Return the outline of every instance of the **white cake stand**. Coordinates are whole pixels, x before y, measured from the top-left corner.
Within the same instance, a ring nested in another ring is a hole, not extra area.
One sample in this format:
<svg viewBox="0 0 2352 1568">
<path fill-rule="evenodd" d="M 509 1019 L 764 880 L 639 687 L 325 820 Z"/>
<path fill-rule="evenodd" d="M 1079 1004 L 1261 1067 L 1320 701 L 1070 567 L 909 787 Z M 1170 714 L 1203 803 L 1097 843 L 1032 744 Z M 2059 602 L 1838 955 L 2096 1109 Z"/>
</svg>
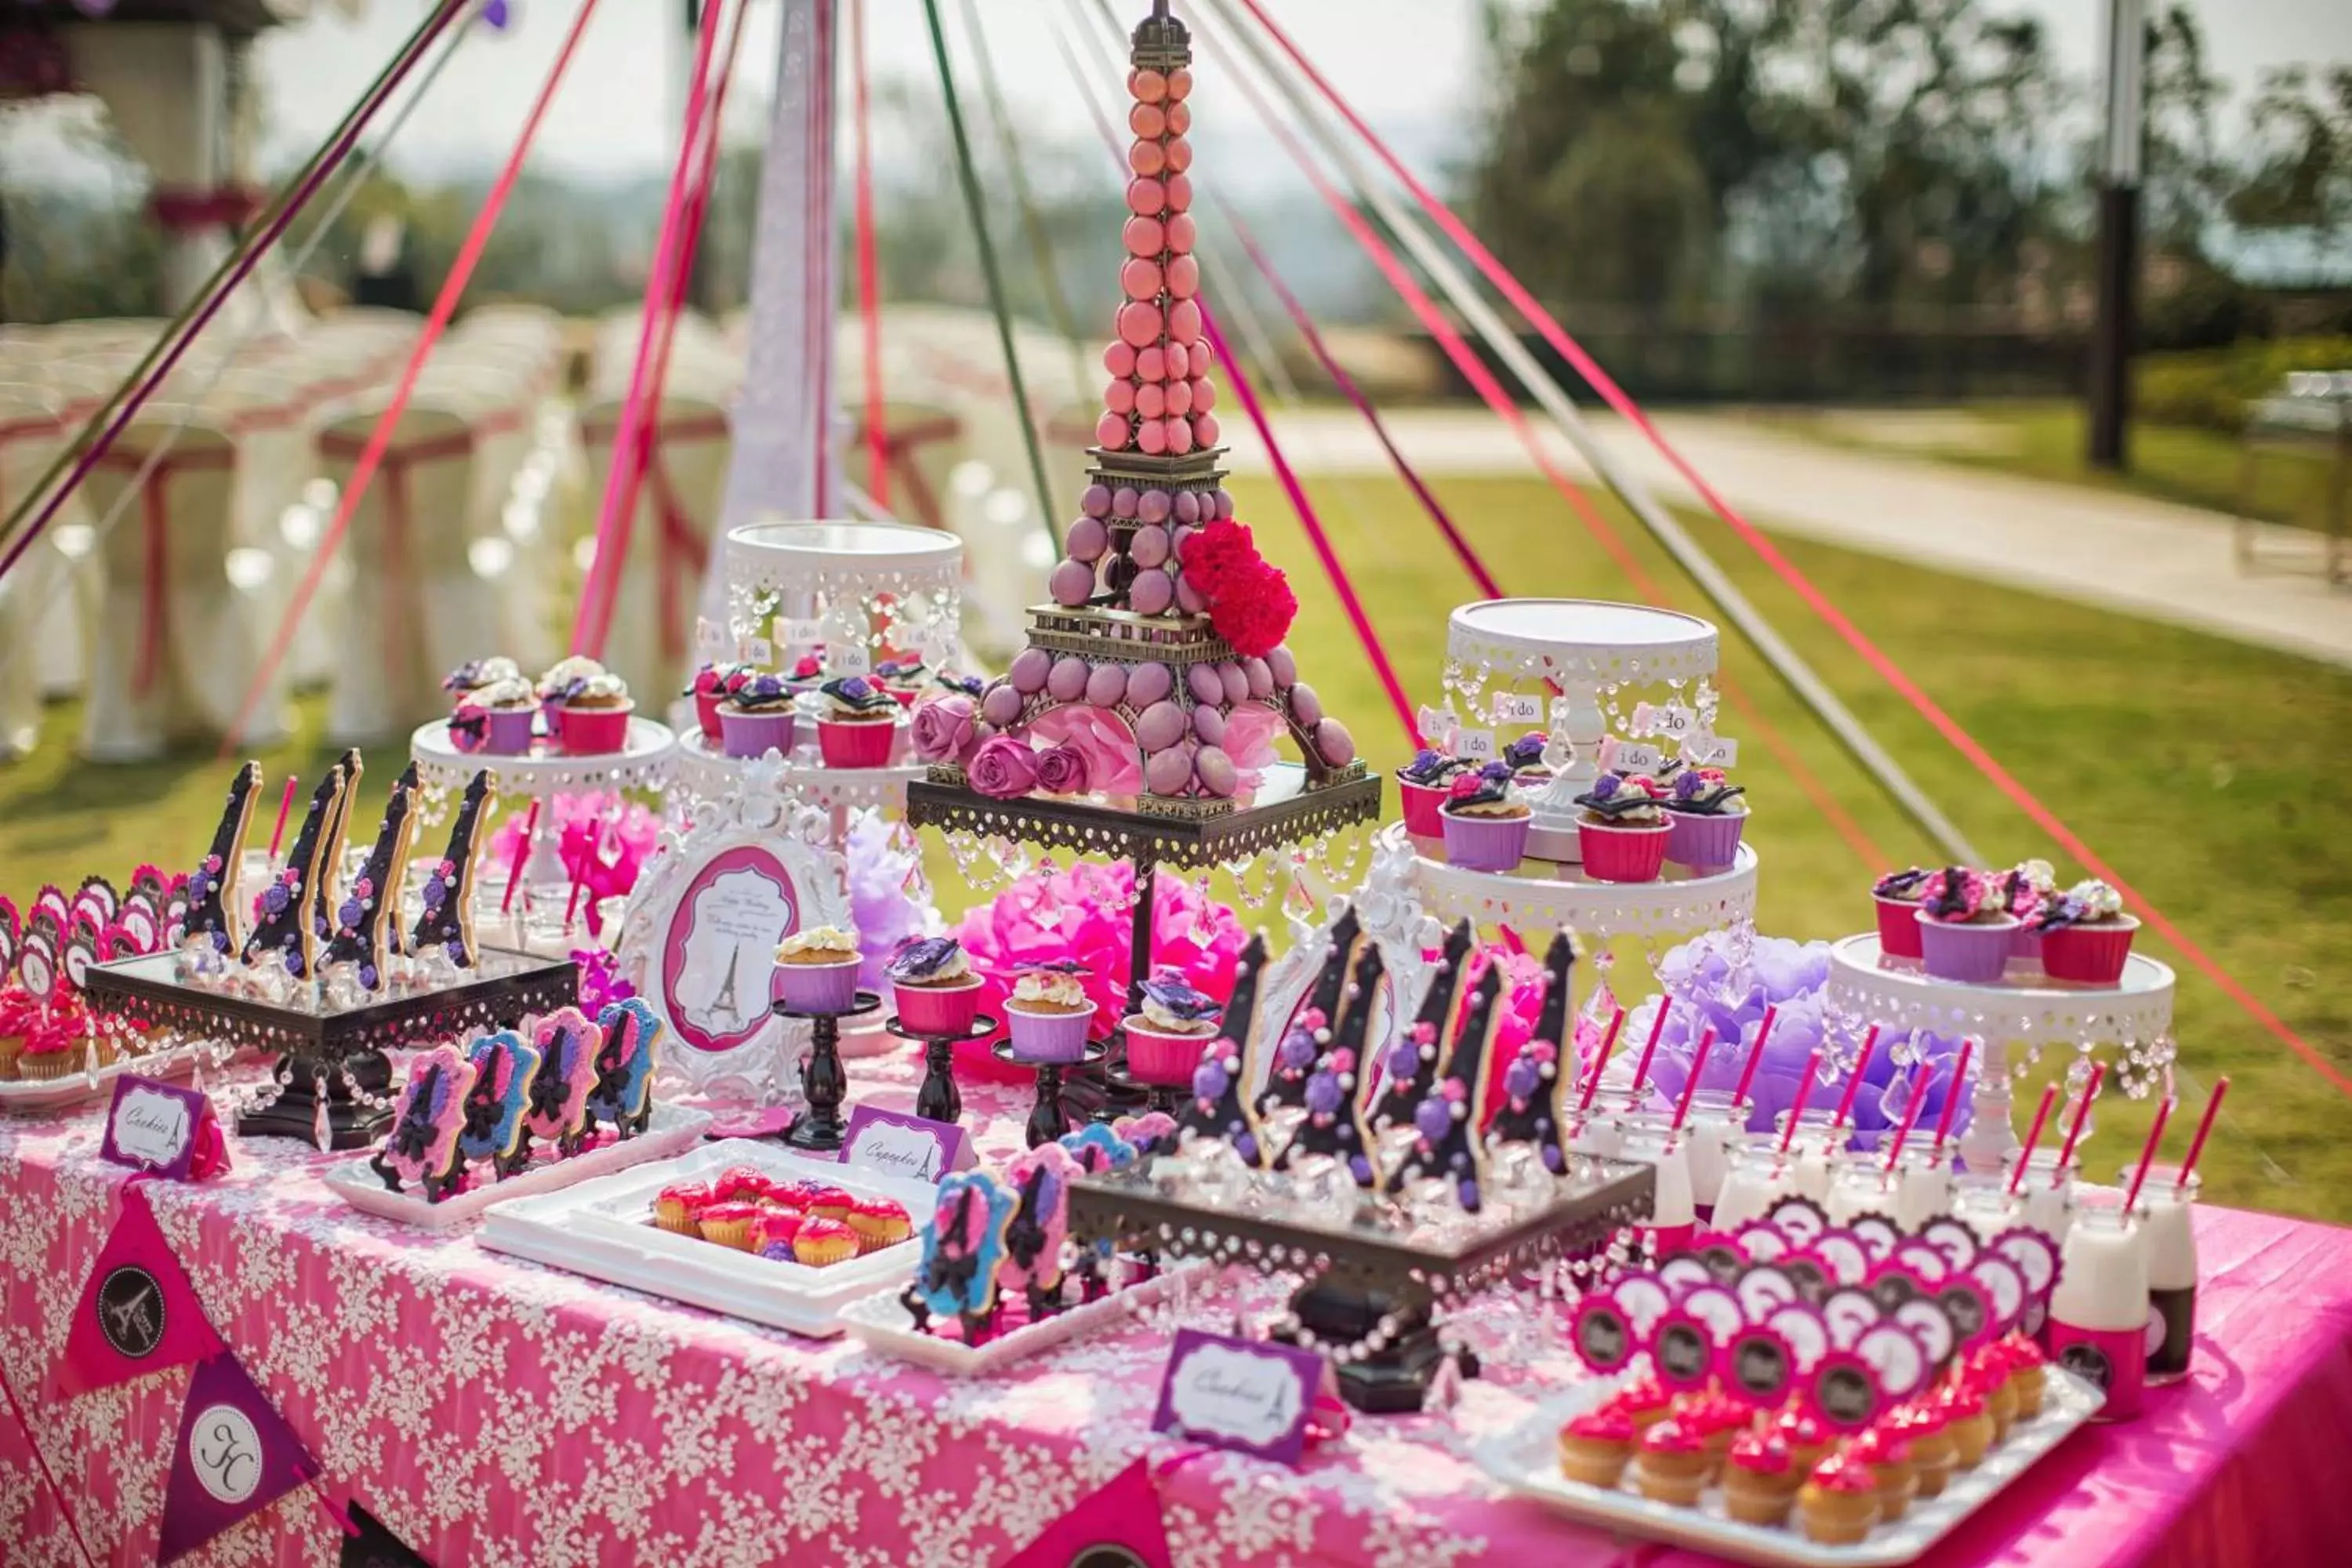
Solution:
<svg viewBox="0 0 2352 1568">
<path fill-rule="evenodd" d="M 410 751 L 425 796 L 425 816 L 438 821 L 448 801 L 460 794 L 478 771 L 489 770 L 502 797 L 545 799 L 596 791 L 661 790 L 668 785 L 677 742 L 671 729 L 658 721 L 632 715 L 622 751 L 578 755 L 546 750 L 514 755 L 461 752 L 452 742 L 446 719 L 427 723 L 413 732 Z M 571 879 L 562 861 L 556 811 L 543 808 L 539 815 L 523 875 L 526 885 L 563 886 Z"/>
<path fill-rule="evenodd" d="M 919 651 L 934 669 L 956 656 L 960 636 L 963 545 L 958 535 L 942 531 L 893 523 L 825 521 L 760 522 L 731 530 L 725 540 L 730 629 L 739 654 L 748 638 L 767 642 L 777 663 L 787 648 L 820 641 L 834 649 L 861 641 L 870 649 L 883 642 Z M 793 622 L 816 635 L 793 635 Z"/>
<path fill-rule="evenodd" d="M 797 744 L 782 775 L 784 793 L 797 801 L 835 813 L 868 807 L 904 812 L 907 784 L 926 776 L 927 765 L 917 762 L 869 768 L 831 768 L 821 764 L 814 741 Z M 672 764 L 672 793 L 688 802 L 688 810 L 719 799 L 734 789 L 752 760 L 728 756 L 697 727 L 681 732 Z"/>
<path fill-rule="evenodd" d="M 2012 1089 L 2045 1046 L 2063 1046 L 2080 1054 L 2069 1069 L 2070 1080 L 2088 1074 L 2087 1058 L 2101 1044 L 2117 1051 L 2116 1075 L 2130 1096 L 2137 1099 L 2168 1076 L 2175 1047 L 2171 1028 L 2175 975 L 2168 964 L 2135 952 L 2128 958 L 2118 986 L 2085 986 L 2049 980 L 2035 963 L 2012 959 L 2008 978 L 1994 985 L 1968 984 L 1931 977 L 1913 961 L 1884 956 L 1874 932 L 1848 936 L 1833 943 L 1826 998 L 1831 1015 L 1858 1041 L 1867 1026 L 1979 1037 L 1985 1050 L 1961 1154 L 1969 1170 L 1998 1171 L 2002 1159 L 2018 1142 L 2011 1121 Z"/>
<path fill-rule="evenodd" d="M 1599 748 L 1617 713 L 1614 695 L 1628 686 L 1664 685 L 1678 693 L 1692 687 L 1691 704 L 1711 724 L 1716 699 L 1706 683 L 1718 666 L 1718 636 L 1715 626 L 1697 617 L 1642 605 L 1578 599 L 1497 599 L 1460 605 L 1450 616 L 1444 689 L 1466 700 L 1473 727 L 1484 722 L 1488 690 L 1540 686 L 1549 694 L 1547 709 L 1554 747 L 1554 781 L 1534 800 L 1529 855 L 1567 865 L 1580 862 L 1572 800 L 1597 774 Z"/>
<path fill-rule="evenodd" d="M 1424 911 L 1449 925 L 1465 917 L 1480 926 L 1510 925 L 1540 950 L 1534 934 L 1566 927 L 1589 939 L 1681 937 L 1753 922 L 1759 859 L 1753 847 L 1742 843 L 1731 869 L 1707 876 L 1693 876 L 1674 866 L 1656 882 L 1612 883 L 1591 879 L 1574 868 L 1560 866 L 1544 873 L 1473 871 L 1445 864 L 1439 845 L 1409 837 L 1400 823 L 1380 831 L 1381 848 L 1408 851 L 1413 885 Z"/>
</svg>

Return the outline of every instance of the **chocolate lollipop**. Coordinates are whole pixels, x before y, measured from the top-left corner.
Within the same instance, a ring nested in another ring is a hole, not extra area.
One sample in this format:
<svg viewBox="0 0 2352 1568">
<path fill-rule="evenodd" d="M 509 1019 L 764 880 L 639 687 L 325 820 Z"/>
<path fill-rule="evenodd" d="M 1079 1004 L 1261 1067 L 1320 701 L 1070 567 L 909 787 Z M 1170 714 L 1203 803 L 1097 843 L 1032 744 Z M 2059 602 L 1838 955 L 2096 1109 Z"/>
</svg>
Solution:
<svg viewBox="0 0 2352 1568">
<path fill-rule="evenodd" d="M 485 819 L 497 795 L 491 774 L 483 770 L 468 784 L 453 824 L 448 844 L 423 889 L 424 910 L 412 932 L 410 952 L 419 954 L 436 945 L 444 947 L 451 962 L 458 968 L 471 968 L 477 957 L 472 908 L 477 862 L 487 843 Z"/>
<path fill-rule="evenodd" d="M 223 813 L 204 861 L 189 875 L 186 889 L 187 909 L 183 926 L 182 941 L 202 940 L 225 957 L 243 948 L 244 913 L 236 907 L 234 889 L 263 773 L 258 762 L 247 762 L 233 779 Z"/>
<path fill-rule="evenodd" d="M 1416 1107 L 1412 1123 L 1416 1135 L 1388 1183 L 1391 1193 L 1401 1192 L 1408 1183 L 1430 1176 L 1450 1181 L 1464 1210 L 1475 1215 L 1481 1206 L 1479 1147 L 1476 1135 L 1488 1033 L 1502 984 L 1501 965 L 1490 964 L 1482 975 L 1463 1027 L 1449 1056 L 1445 1076 Z"/>
<path fill-rule="evenodd" d="M 1471 923 L 1465 918 L 1448 933 L 1416 1020 L 1401 1032 L 1389 1048 L 1381 1093 L 1367 1119 L 1376 1131 L 1410 1122 L 1435 1083 L 1443 1062 L 1442 1047 L 1454 1010 L 1461 972 L 1475 940 Z"/>
<path fill-rule="evenodd" d="M 1353 1089 L 1367 1057 L 1366 1040 L 1385 965 L 1378 944 L 1363 943 L 1339 1014 L 1339 1022 L 1306 1087 L 1306 1117 L 1277 1161 L 1277 1168 L 1286 1168 L 1301 1155 L 1327 1155 L 1343 1162 L 1359 1188 L 1371 1189 L 1378 1177 L 1371 1155 L 1373 1142 Z"/>
<path fill-rule="evenodd" d="M 1255 1033 L 1259 976 L 1265 962 L 1266 943 L 1262 931 L 1253 937 L 1237 960 L 1235 987 L 1224 1015 L 1224 1029 L 1210 1047 L 1194 1074 L 1192 1096 L 1179 1114 L 1179 1143 L 1198 1136 L 1229 1142 L 1246 1165 L 1260 1167 L 1264 1163 L 1257 1122 L 1243 1095 L 1249 1054 L 1245 1044 Z"/>
<path fill-rule="evenodd" d="M 1254 1103 L 1261 1120 L 1278 1110 L 1304 1110 L 1307 1084 L 1331 1038 L 1331 1026 L 1338 1014 L 1341 993 L 1360 937 L 1360 922 L 1351 903 L 1330 926 L 1326 956 L 1306 1005 L 1292 1016 L 1273 1053 L 1265 1088 Z"/>
<path fill-rule="evenodd" d="M 419 781 L 412 763 L 395 784 L 387 803 L 376 843 L 335 913 L 335 921 L 323 960 L 327 964 L 352 963 L 360 987 L 372 992 L 382 987 L 382 963 L 395 937 L 400 890 L 404 883 L 416 826 L 414 807 Z"/>
<path fill-rule="evenodd" d="M 260 895 L 257 920 L 243 949 L 243 962 L 250 967 L 269 952 L 280 956 L 289 974 L 303 979 L 315 970 L 319 935 L 310 921 L 310 891 L 317 879 L 334 815 L 348 783 L 341 764 L 331 767 L 314 791 L 302 825 L 287 860 Z"/>
<path fill-rule="evenodd" d="M 1545 989 L 1535 1029 L 1506 1072 L 1502 1086 L 1503 1100 L 1483 1135 L 1489 1151 L 1508 1143 L 1532 1144 L 1547 1170 L 1557 1175 L 1566 1169 L 1565 1152 L 1560 1142 L 1559 1093 L 1565 1080 L 1559 1067 L 1564 1055 L 1575 951 L 1565 929 L 1555 936 L 1546 956 Z"/>
</svg>

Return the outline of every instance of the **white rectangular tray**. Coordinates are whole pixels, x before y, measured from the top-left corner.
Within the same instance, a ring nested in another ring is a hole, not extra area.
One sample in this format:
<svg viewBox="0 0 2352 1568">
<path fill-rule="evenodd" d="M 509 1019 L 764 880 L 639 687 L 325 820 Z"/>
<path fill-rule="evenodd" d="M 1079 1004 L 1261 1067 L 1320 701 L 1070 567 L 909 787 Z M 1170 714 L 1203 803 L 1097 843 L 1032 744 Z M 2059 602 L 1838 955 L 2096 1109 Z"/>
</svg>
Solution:
<svg viewBox="0 0 2352 1568">
<path fill-rule="evenodd" d="M 635 1138 L 602 1145 L 573 1157 L 539 1161 L 507 1180 L 481 1184 L 434 1204 L 413 1188 L 396 1193 L 388 1189 L 372 1165 L 373 1149 L 331 1167 L 321 1180 L 347 1204 L 366 1213 L 431 1230 L 446 1230 L 477 1217 L 495 1203 L 562 1189 L 688 1151 L 700 1142 L 712 1119 L 707 1111 L 656 1102 L 646 1130 Z"/>
<path fill-rule="evenodd" d="M 1524 1425 L 1479 1447 L 1474 1457 L 1488 1475 L 1515 1495 L 1532 1500 L 1588 1523 L 1770 1568 L 1894 1568 L 1919 1558 L 1968 1516 L 2090 1418 L 2101 1397 L 2073 1373 L 2047 1365 L 2043 1409 L 2034 1420 L 2016 1426 L 1975 1469 L 1955 1472 L 1941 1495 L 1916 1500 L 1895 1524 L 1878 1527 L 1864 1542 L 1844 1547 L 1813 1543 L 1796 1526 L 1793 1511 L 1787 1528 L 1749 1525 L 1732 1521 L 1722 1512 L 1718 1489 L 1710 1487 L 1696 1508 L 1683 1508 L 1645 1498 L 1634 1489 L 1630 1469 L 1620 1489 L 1603 1489 L 1567 1479 L 1559 1468 L 1558 1434 L 1562 1424 L 1613 1393 L 1619 1379 L 1593 1379 L 1545 1404 Z"/>
<path fill-rule="evenodd" d="M 0 1111 L 20 1114 L 44 1113 L 111 1097 L 114 1079 L 126 1073 L 167 1079 L 189 1076 L 198 1058 L 193 1049 L 175 1049 L 118 1060 L 99 1068 L 95 1075 L 76 1072 L 56 1079 L 0 1081 Z"/>
<path fill-rule="evenodd" d="M 822 1182 L 861 1195 L 889 1197 L 905 1205 L 919 1229 L 935 1206 L 936 1188 L 918 1180 L 887 1176 L 762 1142 L 730 1140 L 552 1194 L 499 1202 L 490 1206 L 478 1239 L 484 1247 L 661 1297 L 814 1337 L 831 1337 L 843 1332 L 842 1310 L 852 1302 L 910 1279 L 920 1247 L 911 1241 L 823 1268 L 768 1258 L 662 1230 L 649 1222 L 654 1198 L 667 1184 L 709 1179 L 731 1165 L 749 1165 L 781 1179 Z"/>
<path fill-rule="evenodd" d="M 843 1310 L 841 1319 L 850 1335 L 873 1349 L 956 1376 L 982 1375 L 1082 1335 L 1126 1321 L 1131 1311 L 1160 1300 L 1172 1290 L 1180 1276 L 1202 1269 L 1198 1264 L 1155 1275 L 1152 1279 L 991 1339 L 978 1348 L 915 1329 L 896 1288 L 856 1300 Z"/>
</svg>

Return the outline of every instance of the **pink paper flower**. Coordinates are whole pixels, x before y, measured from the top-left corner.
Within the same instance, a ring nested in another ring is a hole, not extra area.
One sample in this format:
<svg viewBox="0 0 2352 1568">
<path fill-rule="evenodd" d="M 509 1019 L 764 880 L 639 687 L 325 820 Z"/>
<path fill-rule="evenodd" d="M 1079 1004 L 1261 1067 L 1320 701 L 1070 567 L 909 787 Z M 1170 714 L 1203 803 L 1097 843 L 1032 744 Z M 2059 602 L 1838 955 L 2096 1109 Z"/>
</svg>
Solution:
<svg viewBox="0 0 2352 1568">
<path fill-rule="evenodd" d="M 1024 739 L 1007 735 L 994 737 L 979 746 L 967 763 L 967 776 L 974 790 L 993 799 L 1009 799 L 1027 794 L 1037 784 L 1037 769 L 1030 748 Z"/>
<path fill-rule="evenodd" d="M 1088 786 L 1088 769 L 1085 756 L 1075 747 L 1061 745 L 1049 748 L 1036 755 L 1036 784 L 1050 794 L 1066 795 L 1084 792 Z"/>
</svg>

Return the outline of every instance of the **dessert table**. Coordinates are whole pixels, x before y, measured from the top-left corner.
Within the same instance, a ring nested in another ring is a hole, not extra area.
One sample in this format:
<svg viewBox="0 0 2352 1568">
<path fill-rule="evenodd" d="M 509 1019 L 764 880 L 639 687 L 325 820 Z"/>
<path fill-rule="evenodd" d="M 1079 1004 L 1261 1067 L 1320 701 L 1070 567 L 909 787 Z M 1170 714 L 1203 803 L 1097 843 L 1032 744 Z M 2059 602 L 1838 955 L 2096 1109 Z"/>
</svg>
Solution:
<svg viewBox="0 0 2352 1568">
<path fill-rule="evenodd" d="M 952 1380 L 840 1341 L 803 1340 L 482 1250 L 469 1224 L 442 1234 L 415 1230 L 344 1207 L 319 1180 L 331 1156 L 272 1139 L 235 1142 L 227 1176 L 198 1185 L 151 1184 L 152 1205 L 215 1325 L 321 1465 L 326 1497 L 357 1500 L 437 1564 L 637 1563 L 726 1568 L 765 1563 L 940 1565 L 998 1563 L 1140 1455 L 1152 1459 L 1175 1561 L 1187 1564 L 1695 1563 L 1704 1559 L 1590 1531 L 1501 1495 L 1470 1456 L 1580 1370 L 1558 1333 L 1499 1300 L 1455 1320 L 1486 1363 L 1449 1413 L 1358 1418 L 1347 1437 L 1308 1454 L 1299 1472 L 1150 1433 L 1169 1332 L 1135 1324 L 1066 1345 L 987 1380 Z M 2203 1266 L 2198 1359 L 2189 1384 L 2153 1392 L 2143 1421 L 2080 1432 L 1926 1560 L 1942 1565 L 2331 1562 L 2352 1531 L 2352 1493 L 2337 1473 L 2352 1447 L 2352 1232 L 2262 1215 L 2207 1209 L 2197 1215 Z M 0 1124 L 0 1365 L 98 1563 L 153 1562 L 165 1468 L 189 1373 L 174 1369 L 60 1403 L 44 1388 L 127 1173 L 97 1159 L 101 1114 L 96 1108 Z M 0 1406 L 0 1561 L 84 1562 L 15 1415 Z M 333 1563 L 341 1535 L 314 1489 L 282 1499 L 185 1561 L 195 1564 Z M 985 1161 L 1018 1151 L 1028 1086 L 967 1082 L 966 1114 Z M 909 1109 L 919 1056 L 852 1063 L 853 1100 Z M 1233 1290 L 1183 1310 L 1202 1326 L 1229 1327 Z M 1252 1279 L 1240 1296 L 1270 1310 L 1279 1293 Z"/>
</svg>

